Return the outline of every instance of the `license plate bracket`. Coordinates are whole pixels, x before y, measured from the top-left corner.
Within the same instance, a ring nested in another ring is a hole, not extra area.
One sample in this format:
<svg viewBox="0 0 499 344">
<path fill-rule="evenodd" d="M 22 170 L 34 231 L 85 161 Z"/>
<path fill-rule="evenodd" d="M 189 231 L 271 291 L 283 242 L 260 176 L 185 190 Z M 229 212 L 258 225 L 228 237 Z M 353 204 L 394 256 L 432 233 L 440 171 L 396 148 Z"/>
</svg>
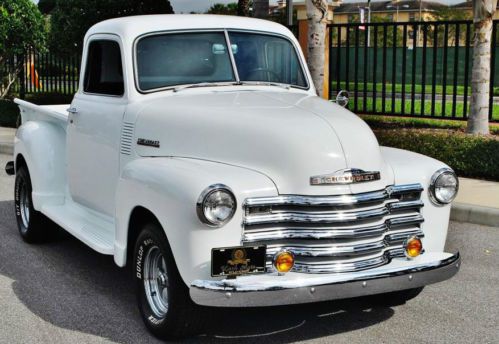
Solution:
<svg viewBox="0 0 499 344">
<path fill-rule="evenodd" d="M 211 273 L 212 277 L 217 277 L 222 276 L 229 277 L 252 274 L 263 273 L 266 271 L 266 246 L 239 246 L 237 247 L 218 248 L 212 249 L 212 256 Z"/>
</svg>

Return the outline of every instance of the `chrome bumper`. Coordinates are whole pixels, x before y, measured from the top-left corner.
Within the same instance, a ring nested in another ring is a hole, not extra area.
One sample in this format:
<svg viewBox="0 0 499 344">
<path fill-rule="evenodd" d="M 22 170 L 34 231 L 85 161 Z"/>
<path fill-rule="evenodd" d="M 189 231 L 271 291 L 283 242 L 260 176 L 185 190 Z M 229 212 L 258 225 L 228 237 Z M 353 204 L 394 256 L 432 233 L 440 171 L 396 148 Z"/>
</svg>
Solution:
<svg viewBox="0 0 499 344">
<path fill-rule="evenodd" d="M 275 274 L 255 275 L 217 281 L 207 280 L 196 280 L 191 284 L 190 295 L 193 301 L 198 305 L 217 307 L 256 307 L 308 303 L 376 294 L 420 287 L 449 279 L 457 273 L 460 267 L 460 254 L 447 255 L 442 259 L 442 254 L 428 257 L 425 253 L 426 259 L 418 263 L 409 262 L 390 267 L 389 265 L 382 268 L 369 270 L 352 274 L 337 274 L 317 276 L 305 278 L 299 273 L 279 276 Z"/>
</svg>

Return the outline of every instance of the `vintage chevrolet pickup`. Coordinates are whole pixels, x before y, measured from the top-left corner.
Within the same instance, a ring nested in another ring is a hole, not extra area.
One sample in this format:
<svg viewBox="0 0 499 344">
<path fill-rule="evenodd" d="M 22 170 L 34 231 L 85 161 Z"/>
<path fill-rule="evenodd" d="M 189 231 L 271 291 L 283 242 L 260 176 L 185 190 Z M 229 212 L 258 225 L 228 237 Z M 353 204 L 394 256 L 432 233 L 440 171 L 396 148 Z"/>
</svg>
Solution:
<svg viewBox="0 0 499 344">
<path fill-rule="evenodd" d="M 459 254 L 444 253 L 451 203 L 458 190 L 458 178 L 448 166 L 431 158 L 406 151 L 379 146 L 374 134 L 363 121 L 340 105 L 318 98 L 298 42 L 286 27 L 266 21 L 225 16 L 160 15 L 112 19 L 93 26 L 86 34 L 79 89 L 71 105 L 37 106 L 18 99 L 23 122 L 16 134 L 14 160 L 5 166 L 8 173 L 15 176 L 15 210 L 20 233 L 25 242 L 35 242 L 47 236 L 51 220 L 96 251 L 113 257 L 119 267 L 131 266 L 137 287 L 138 305 L 146 325 L 154 335 L 164 338 L 188 335 L 206 318 L 207 307 L 248 307 L 296 304 L 371 295 L 389 304 L 400 304 L 417 295 L 425 285 L 445 280 L 457 273 L 460 265 Z"/>
</svg>

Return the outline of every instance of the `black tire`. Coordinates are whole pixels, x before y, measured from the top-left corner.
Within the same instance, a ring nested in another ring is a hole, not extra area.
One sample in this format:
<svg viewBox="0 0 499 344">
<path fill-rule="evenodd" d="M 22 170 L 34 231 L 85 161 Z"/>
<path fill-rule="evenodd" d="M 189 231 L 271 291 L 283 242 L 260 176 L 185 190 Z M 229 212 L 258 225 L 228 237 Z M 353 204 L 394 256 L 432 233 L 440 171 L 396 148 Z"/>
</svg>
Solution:
<svg viewBox="0 0 499 344">
<path fill-rule="evenodd" d="M 136 241 L 134 252 L 134 277 L 136 281 L 138 306 L 144 322 L 149 331 L 158 338 L 167 340 L 183 338 L 196 334 L 202 329 L 202 325 L 206 320 L 203 308 L 194 304 L 189 295 L 189 290 L 181 278 L 175 263 L 172 252 L 162 228 L 157 223 L 149 223 L 143 227 Z M 167 289 L 167 296 L 160 299 L 167 299 L 167 310 L 165 314 L 158 314 L 158 307 L 152 306 L 145 289 L 152 290 L 145 284 L 155 280 L 159 288 Z M 149 273 L 152 256 L 160 253 L 166 266 L 166 270 L 159 273 L 168 277 L 164 285 L 162 277 L 151 279 Z"/>
<path fill-rule="evenodd" d="M 376 295 L 374 296 L 374 300 L 378 305 L 389 306 L 396 306 L 405 304 L 408 301 L 416 297 L 423 291 L 424 287 L 420 287 L 418 288 L 410 289 L 393 292 Z"/>
<path fill-rule="evenodd" d="M 18 229 L 21 236 L 24 241 L 30 243 L 35 243 L 45 241 L 50 237 L 49 224 L 47 218 L 41 213 L 34 209 L 32 199 L 32 186 L 28 170 L 25 166 L 21 166 L 16 173 L 14 198 L 15 200 L 15 210 Z"/>
</svg>

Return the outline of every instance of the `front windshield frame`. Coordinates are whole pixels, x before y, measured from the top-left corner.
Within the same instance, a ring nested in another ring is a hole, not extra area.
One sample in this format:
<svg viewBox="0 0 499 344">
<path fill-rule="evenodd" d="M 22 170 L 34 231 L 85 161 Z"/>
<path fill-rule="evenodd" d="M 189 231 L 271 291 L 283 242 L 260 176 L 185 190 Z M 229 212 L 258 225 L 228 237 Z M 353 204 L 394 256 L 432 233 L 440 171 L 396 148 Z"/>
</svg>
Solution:
<svg viewBox="0 0 499 344">
<path fill-rule="evenodd" d="M 310 91 L 310 85 L 309 76 L 303 62 L 303 58 L 295 42 L 285 35 L 266 31 L 237 29 L 227 29 L 203 29 L 181 30 L 172 30 L 153 32 L 141 35 L 136 38 L 132 47 L 134 84 L 138 92 L 142 94 L 146 94 L 170 90 L 175 90 L 179 87 L 198 84 L 179 84 L 145 90 L 140 89 L 138 70 L 137 55 L 137 46 L 141 39 L 148 37 L 172 34 L 193 33 L 212 33 L 219 32 L 224 33 L 228 47 L 230 43 L 229 33 L 234 32 L 241 33 L 258 34 L 278 37 L 287 40 L 293 48 L 297 57 L 306 86 L 301 86 L 292 84 L 288 86 L 292 88 Z M 222 85 L 227 86 L 234 86 L 253 83 L 257 86 L 264 86 L 271 85 L 271 82 L 261 81 L 248 82 L 240 80 L 237 67 L 232 50 L 228 48 L 233 74 L 236 79 L 235 81 L 219 82 L 213 82 L 214 85 L 218 86 Z"/>
</svg>

